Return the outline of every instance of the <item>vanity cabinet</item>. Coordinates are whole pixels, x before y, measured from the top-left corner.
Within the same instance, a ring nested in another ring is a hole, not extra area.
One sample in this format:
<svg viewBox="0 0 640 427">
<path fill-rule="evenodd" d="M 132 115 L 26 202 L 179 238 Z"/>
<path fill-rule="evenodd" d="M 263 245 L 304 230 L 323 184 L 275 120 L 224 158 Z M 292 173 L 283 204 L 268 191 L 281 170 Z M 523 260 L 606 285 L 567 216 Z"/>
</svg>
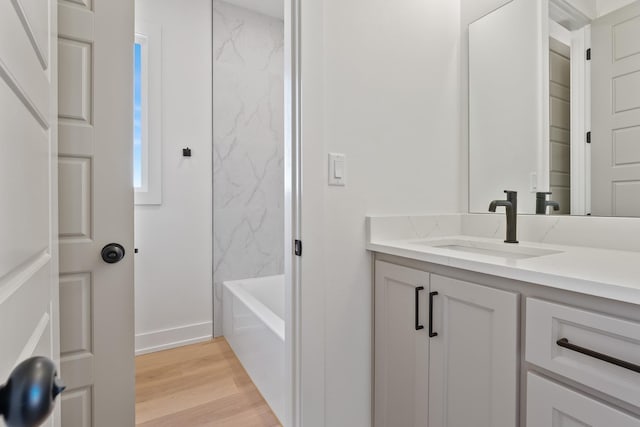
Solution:
<svg viewBox="0 0 640 427">
<path fill-rule="evenodd" d="M 518 294 L 437 275 L 430 274 L 431 293 L 435 295 L 433 302 L 433 325 L 435 336 L 430 339 L 429 359 L 429 426 L 442 427 L 472 426 L 477 427 L 512 427 L 517 424 L 518 328 Z"/>
<path fill-rule="evenodd" d="M 526 360 L 533 367 L 541 367 L 547 372 L 559 375 L 562 382 L 566 379 L 634 407 L 640 407 L 640 322 L 534 298 L 526 298 Z M 566 426 L 588 425 L 594 427 L 640 427 L 640 419 L 558 382 L 543 378 L 530 370 L 527 374 L 527 427 Z"/>
<path fill-rule="evenodd" d="M 517 424 L 518 326 L 518 294 L 446 277 L 382 261 L 375 261 L 375 356 L 374 423 L 375 427 L 418 426 L 445 427 L 471 426 L 478 427 L 512 427 Z"/>
<path fill-rule="evenodd" d="M 575 427 L 580 426 L 603 427 L 640 427 L 640 420 L 624 412 L 581 393 L 530 372 L 527 375 L 527 427 Z"/>
<path fill-rule="evenodd" d="M 428 382 L 429 338 L 425 326 L 428 319 L 428 311 L 427 297 L 429 286 L 429 273 L 384 262 L 377 261 L 375 265 L 375 402 L 374 426 L 379 427 L 405 426 L 410 427 L 426 427 L 428 422 Z"/>
</svg>

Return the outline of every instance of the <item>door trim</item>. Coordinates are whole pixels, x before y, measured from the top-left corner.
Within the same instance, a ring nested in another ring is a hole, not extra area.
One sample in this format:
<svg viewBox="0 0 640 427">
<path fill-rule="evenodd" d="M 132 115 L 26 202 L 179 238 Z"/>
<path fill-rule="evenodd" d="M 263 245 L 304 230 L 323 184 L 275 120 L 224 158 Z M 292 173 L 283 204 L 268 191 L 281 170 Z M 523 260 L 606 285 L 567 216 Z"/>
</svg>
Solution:
<svg viewBox="0 0 640 427">
<path fill-rule="evenodd" d="M 301 357 L 302 352 L 301 327 L 301 256 L 295 255 L 294 240 L 302 240 L 301 229 L 301 204 L 302 200 L 301 189 L 302 180 L 301 169 L 301 100 L 300 91 L 301 85 L 300 38 L 300 0 L 285 0 L 284 10 L 285 88 L 284 104 L 285 168 L 285 195 L 284 199 L 285 209 L 285 257 L 285 344 L 288 393 L 286 400 L 286 411 L 288 420 L 281 420 L 285 426 L 302 427 L 302 405 L 301 386 L 302 382 Z"/>
</svg>

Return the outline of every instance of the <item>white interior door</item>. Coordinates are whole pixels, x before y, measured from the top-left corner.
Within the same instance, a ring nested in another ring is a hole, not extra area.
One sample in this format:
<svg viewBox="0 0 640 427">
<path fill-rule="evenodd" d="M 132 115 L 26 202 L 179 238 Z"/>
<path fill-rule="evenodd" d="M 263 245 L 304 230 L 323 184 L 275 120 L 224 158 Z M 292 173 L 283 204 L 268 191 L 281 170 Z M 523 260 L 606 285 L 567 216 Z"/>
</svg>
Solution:
<svg viewBox="0 0 640 427">
<path fill-rule="evenodd" d="M 134 425 L 134 300 L 133 277 L 133 193 L 132 174 L 134 9 L 131 0 L 58 0 L 59 28 L 58 48 L 59 56 L 59 187 L 61 372 L 69 387 L 62 397 L 62 424 L 66 427 L 92 426 L 129 427 Z M 101 257 L 102 247 L 113 242 L 121 244 L 125 250 L 124 259 L 114 264 L 105 263 Z"/>
<path fill-rule="evenodd" d="M 640 0 L 632 4 L 593 21 L 592 26 L 592 158 L 592 214 L 606 216 L 640 216 Z"/>
<path fill-rule="evenodd" d="M 56 54 L 55 50 L 56 12 L 52 7 L 53 0 L 15 0 L 0 2 L 0 335 L 0 384 L 4 383 L 13 367 L 30 356 L 44 356 L 57 361 L 59 352 L 57 293 L 57 212 L 55 203 L 57 190 L 55 157 L 56 143 L 55 123 L 56 119 Z M 45 425 L 59 425 L 53 417 Z M 0 417 L 0 426 L 5 426 L 4 422 Z"/>
</svg>

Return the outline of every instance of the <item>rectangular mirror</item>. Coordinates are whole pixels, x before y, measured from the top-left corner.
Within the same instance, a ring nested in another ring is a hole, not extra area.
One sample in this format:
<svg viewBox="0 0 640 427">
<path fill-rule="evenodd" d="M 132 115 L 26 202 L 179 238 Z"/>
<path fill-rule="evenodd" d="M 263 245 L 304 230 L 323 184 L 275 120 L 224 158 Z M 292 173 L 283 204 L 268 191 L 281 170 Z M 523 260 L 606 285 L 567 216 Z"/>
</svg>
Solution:
<svg viewBox="0 0 640 427">
<path fill-rule="evenodd" d="M 487 212 L 489 201 L 503 198 L 505 189 L 518 191 L 518 212 L 528 214 L 559 214 L 613 216 L 640 216 L 640 0 L 514 0 L 469 25 L 469 204 L 471 212 Z M 558 210 L 538 204 L 536 196 L 558 203 Z"/>
</svg>

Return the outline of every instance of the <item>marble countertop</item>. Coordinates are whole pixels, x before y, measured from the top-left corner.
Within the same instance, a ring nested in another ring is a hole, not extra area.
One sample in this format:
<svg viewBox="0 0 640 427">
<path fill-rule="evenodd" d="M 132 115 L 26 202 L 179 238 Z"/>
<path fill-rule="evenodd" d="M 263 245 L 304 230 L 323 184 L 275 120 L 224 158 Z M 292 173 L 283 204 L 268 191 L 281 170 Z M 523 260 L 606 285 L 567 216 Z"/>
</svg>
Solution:
<svg viewBox="0 0 640 427">
<path fill-rule="evenodd" d="M 501 239 L 478 237 L 463 235 L 451 235 L 432 237 L 394 239 L 389 236 L 380 239 L 370 235 L 366 247 L 370 251 L 398 256 L 531 283 L 640 305 L 640 252 L 627 251 L 522 241 L 517 245 L 521 248 L 542 249 L 556 252 L 551 254 L 521 259 L 515 259 L 467 252 L 429 245 L 444 240 L 457 239 L 491 245 L 508 245 Z"/>
</svg>

